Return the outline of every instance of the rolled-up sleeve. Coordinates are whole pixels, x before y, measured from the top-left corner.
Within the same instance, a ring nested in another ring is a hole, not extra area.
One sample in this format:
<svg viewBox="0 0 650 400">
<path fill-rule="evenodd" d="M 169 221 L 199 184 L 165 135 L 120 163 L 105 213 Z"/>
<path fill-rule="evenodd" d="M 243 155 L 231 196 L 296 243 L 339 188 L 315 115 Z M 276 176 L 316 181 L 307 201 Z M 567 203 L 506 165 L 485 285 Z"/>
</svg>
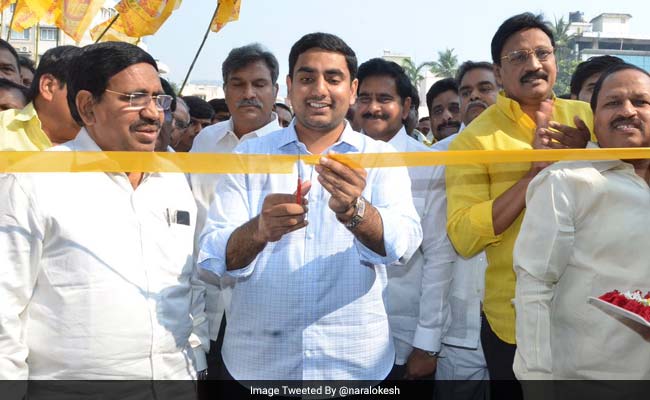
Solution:
<svg viewBox="0 0 650 400">
<path fill-rule="evenodd" d="M 0 348 L 0 379 L 11 380 L 28 380 L 29 374 L 27 360 L 29 349 L 24 341 L 24 328 L 21 316 L 28 304 L 36 284 L 42 251 L 44 235 L 43 225 L 37 214 L 38 208 L 13 175 L 0 175 L 0 247 L 0 264 L 3 268 L 0 280 Z"/>
<path fill-rule="evenodd" d="M 380 168 L 374 171 L 375 175 L 371 185 L 371 202 L 381 216 L 383 228 L 384 244 L 386 255 L 381 256 L 368 248 L 355 238 L 355 244 L 359 252 L 361 261 L 376 265 L 389 265 L 395 262 L 406 263 L 421 244 L 422 238 L 422 231 L 419 217 L 414 207 L 411 192 L 411 184 L 407 169 L 403 167 L 397 168 Z"/>
<path fill-rule="evenodd" d="M 513 369 L 519 380 L 539 379 L 552 379 L 551 325 L 551 303 L 555 286 L 567 267 L 572 251 L 574 239 L 573 208 L 560 172 L 544 171 L 529 184 L 526 201 L 527 209 L 514 250 L 514 267 L 517 277 L 515 300 L 517 349 Z"/>
<path fill-rule="evenodd" d="M 458 253 L 464 257 L 471 257 L 483 250 L 487 245 L 500 243 L 502 235 L 495 235 L 492 217 L 493 200 L 490 195 L 490 178 L 487 166 L 480 164 L 464 164 L 462 165 L 450 165 L 446 170 L 447 213 L 448 213 L 447 229 L 450 240 Z M 459 135 L 450 145 L 450 150 L 482 150 L 477 145 L 463 135 Z"/>
</svg>

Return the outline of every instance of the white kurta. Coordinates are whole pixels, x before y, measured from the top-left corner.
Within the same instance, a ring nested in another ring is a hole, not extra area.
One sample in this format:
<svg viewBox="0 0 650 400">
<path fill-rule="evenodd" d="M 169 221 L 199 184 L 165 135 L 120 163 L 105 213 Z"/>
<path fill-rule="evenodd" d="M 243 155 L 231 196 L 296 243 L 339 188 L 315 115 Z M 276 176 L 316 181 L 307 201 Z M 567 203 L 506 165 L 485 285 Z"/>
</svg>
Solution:
<svg viewBox="0 0 650 400">
<path fill-rule="evenodd" d="M 588 162 L 557 163 L 540 172 L 530 184 L 527 193 L 527 211 L 514 250 L 514 265 L 517 276 L 515 305 L 517 314 L 517 351 L 513 367 L 518 379 L 592 379 L 603 380 L 626 379 L 650 379 L 650 330 L 587 302 L 589 296 L 599 296 L 614 289 L 623 290 L 640 289 L 645 292 L 650 289 L 650 246 L 646 243 L 650 235 L 650 189 L 629 164 L 616 160 Z"/>
<path fill-rule="evenodd" d="M 189 379 L 195 376 L 194 356 L 189 342 L 192 331 L 207 330 L 203 299 L 192 297 L 202 293 L 201 284 L 194 275 L 192 249 L 196 210 L 192 195 L 183 174 L 147 174 L 135 191 L 124 173 L 32 173 L 0 176 L 0 262 L 2 273 L 0 279 L 0 379 Z M 83 128 L 76 139 L 54 149 L 55 151 L 100 150 Z"/>
</svg>

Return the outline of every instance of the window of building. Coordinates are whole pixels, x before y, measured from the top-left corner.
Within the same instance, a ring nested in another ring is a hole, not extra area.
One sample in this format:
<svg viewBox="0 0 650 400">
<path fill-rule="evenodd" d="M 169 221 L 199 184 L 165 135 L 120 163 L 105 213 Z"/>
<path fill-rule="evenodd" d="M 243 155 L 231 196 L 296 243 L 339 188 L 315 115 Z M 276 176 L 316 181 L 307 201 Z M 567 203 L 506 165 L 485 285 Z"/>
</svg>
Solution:
<svg viewBox="0 0 650 400">
<path fill-rule="evenodd" d="M 47 27 L 41 27 L 40 30 L 40 40 L 47 41 L 53 41 L 57 40 L 57 28 Z"/>
<path fill-rule="evenodd" d="M 31 28 L 27 28 L 29 29 L 25 29 L 23 32 L 19 32 L 12 30 L 11 29 L 10 37 L 11 39 L 16 40 L 29 40 L 31 36 Z"/>
</svg>

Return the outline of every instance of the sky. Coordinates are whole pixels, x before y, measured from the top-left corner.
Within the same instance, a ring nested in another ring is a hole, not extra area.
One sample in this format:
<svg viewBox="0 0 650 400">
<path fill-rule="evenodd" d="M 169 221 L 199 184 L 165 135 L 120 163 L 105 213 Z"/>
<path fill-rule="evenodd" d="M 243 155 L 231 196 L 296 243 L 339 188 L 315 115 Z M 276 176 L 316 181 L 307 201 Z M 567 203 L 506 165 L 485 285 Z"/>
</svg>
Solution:
<svg viewBox="0 0 650 400">
<path fill-rule="evenodd" d="M 467 60 L 490 60 L 490 40 L 498 27 L 507 17 L 526 11 L 544 14 L 548 20 L 563 17 L 567 20 L 569 12 L 582 11 L 587 22 L 603 12 L 628 13 L 632 15 L 630 33 L 650 36 L 650 13 L 642 0 L 552 0 L 536 1 L 528 0 L 508 1 L 464 0 L 448 1 L 426 0 L 329 0 L 316 2 L 307 0 L 242 0 L 239 20 L 228 24 L 218 33 L 210 33 L 190 77 L 190 81 L 221 80 L 221 64 L 231 49 L 254 42 L 259 42 L 275 54 L 280 64 L 281 88 L 288 70 L 288 56 L 291 46 L 304 34 L 317 31 L 329 32 L 338 35 L 354 49 L 360 62 L 383 55 L 384 50 L 411 56 L 416 63 L 437 60 L 437 52 L 448 48 L 453 49 L 460 62 Z M 170 68 L 169 79 L 178 84 L 182 82 L 210 22 L 216 6 L 217 0 L 183 0 L 179 9 L 175 11 L 156 34 L 145 39 L 149 52 Z"/>
</svg>

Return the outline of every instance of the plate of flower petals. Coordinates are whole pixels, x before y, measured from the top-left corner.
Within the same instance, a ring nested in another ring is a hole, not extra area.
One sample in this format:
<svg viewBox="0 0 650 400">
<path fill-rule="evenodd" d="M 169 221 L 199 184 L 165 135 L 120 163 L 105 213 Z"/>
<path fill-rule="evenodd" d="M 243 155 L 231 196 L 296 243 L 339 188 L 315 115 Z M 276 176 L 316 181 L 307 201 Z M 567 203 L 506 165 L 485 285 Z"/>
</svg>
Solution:
<svg viewBox="0 0 650 400">
<path fill-rule="evenodd" d="M 621 292 L 614 290 L 597 297 L 589 297 L 589 302 L 600 306 L 614 313 L 626 318 L 630 319 L 647 327 L 650 328 L 650 291 L 644 295 L 640 290 Z"/>
</svg>

